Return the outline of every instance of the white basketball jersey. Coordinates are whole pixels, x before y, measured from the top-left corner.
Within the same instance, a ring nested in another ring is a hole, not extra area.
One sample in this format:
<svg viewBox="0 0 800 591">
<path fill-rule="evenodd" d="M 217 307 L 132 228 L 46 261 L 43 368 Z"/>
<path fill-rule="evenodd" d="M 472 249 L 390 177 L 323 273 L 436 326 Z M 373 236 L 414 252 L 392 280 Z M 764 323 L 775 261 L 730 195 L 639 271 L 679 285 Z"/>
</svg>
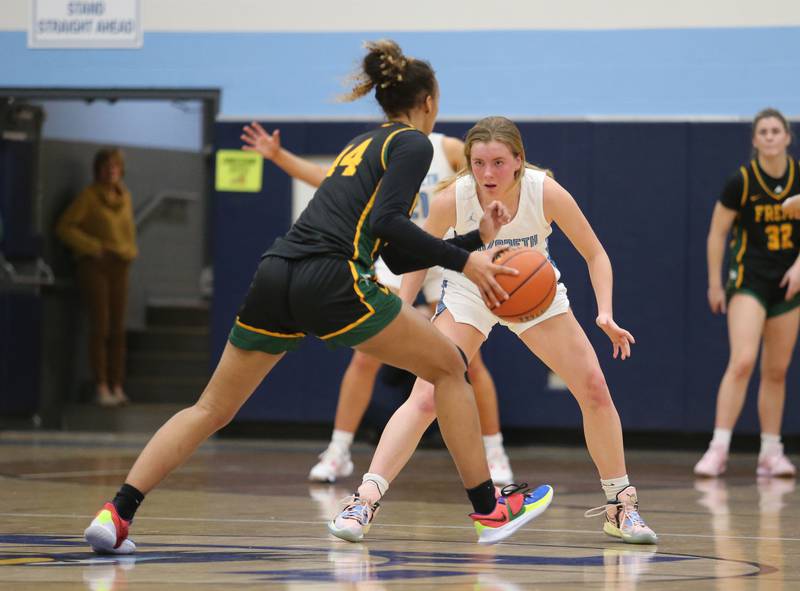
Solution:
<svg viewBox="0 0 800 591">
<path fill-rule="evenodd" d="M 443 146 L 444 135 L 439 133 L 432 133 L 428 136 L 433 146 L 433 158 L 428 172 L 420 187 L 418 201 L 410 219 L 416 224 L 421 227 L 429 215 L 430 203 L 433 198 L 436 185 L 441 181 L 455 174 L 449 162 Z"/>
<path fill-rule="evenodd" d="M 436 186 L 439 182 L 455 174 L 449 162 L 443 146 L 444 135 L 439 133 L 431 133 L 428 137 L 433 147 L 433 156 L 429 170 L 419 189 L 419 196 L 414 210 L 411 216 L 411 221 L 421 227 L 428 218 L 431 199 L 433 198 Z M 441 291 L 441 267 L 432 267 L 427 273 L 422 288 L 426 299 L 430 302 L 438 301 Z M 385 262 L 380 257 L 375 264 L 376 271 L 379 281 L 386 286 L 394 290 L 399 290 L 401 283 L 401 277 L 391 272 Z"/>
<path fill-rule="evenodd" d="M 503 245 L 515 247 L 521 246 L 534 248 L 549 258 L 547 239 L 552 232 L 551 226 L 546 220 L 543 209 L 543 188 L 545 172 L 526 168 L 521 184 L 520 199 L 517 212 L 512 221 L 501 228 L 495 240 L 481 247 L 481 250 Z M 480 220 L 484 213 L 477 195 L 474 178 L 470 175 L 466 175 L 456 180 L 456 220 L 455 231 L 459 236 L 479 228 Z M 444 276 L 449 290 L 450 283 L 469 290 L 480 296 L 478 288 L 460 272 L 444 269 Z M 556 280 L 561 276 L 556 267 Z"/>
</svg>

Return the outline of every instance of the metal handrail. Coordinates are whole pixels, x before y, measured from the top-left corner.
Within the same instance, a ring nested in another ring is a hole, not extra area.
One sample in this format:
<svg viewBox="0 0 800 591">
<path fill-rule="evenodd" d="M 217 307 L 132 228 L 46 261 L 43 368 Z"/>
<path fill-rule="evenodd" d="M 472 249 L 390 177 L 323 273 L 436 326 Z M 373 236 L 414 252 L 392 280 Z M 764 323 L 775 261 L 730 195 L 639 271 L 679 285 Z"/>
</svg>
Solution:
<svg viewBox="0 0 800 591">
<path fill-rule="evenodd" d="M 134 215 L 134 220 L 137 230 L 151 216 L 161 204 L 170 201 L 176 201 L 188 203 L 199 201 L 199 194 L 196 192 L 165 190 L 158 193 L 139 209 Z"/>
<path fill-rule="evenodd" d="M 34 263 L 34 273 L 29 275 L 27 274 L 20 274 L 14 264 L 9 261 L 0 253 L 0 268 L 2 271 L 1 279 L 9 278 L 7 282 L 13 285 L 24 286 L 36 286 L 53 285 L 55 282 L 55 277 L 51 267 L 42 258 L 37 258 Z"/>
</svg>

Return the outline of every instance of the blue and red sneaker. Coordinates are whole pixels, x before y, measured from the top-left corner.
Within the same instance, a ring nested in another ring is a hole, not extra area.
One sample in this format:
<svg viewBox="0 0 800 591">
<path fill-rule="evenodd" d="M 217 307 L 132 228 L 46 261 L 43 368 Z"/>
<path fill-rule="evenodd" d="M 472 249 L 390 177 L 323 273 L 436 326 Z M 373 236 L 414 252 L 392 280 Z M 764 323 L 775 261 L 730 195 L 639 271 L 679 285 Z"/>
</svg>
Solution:
<svg viewBox="0 0 800 591">
<path fill-rule="evenodd" d="M 511 484 L 503 487 L 500 491 L 494 511 L 489 514 L 472 513 L 469 518 L 473 519 L 478 538 L 478 543 L 485 544 L 497 543 L 508 537 L 521 527 L 544 512 L 553 500 L 553 488 L 549 485 L 542 485 L 531 492 L 527 487 L 527 483 Z"/>
<path fill-rule="evenodd" d="M 135 552 L 136 546 L 132 540 L 128 539 L 128 532 L 130 523 L 119 516 L 116 509 L 112 503 L 107 502 L 98 513 L 84 533 L 85 538 L 95 552 L 101 554 L 131 554 Z"/>
</svg>

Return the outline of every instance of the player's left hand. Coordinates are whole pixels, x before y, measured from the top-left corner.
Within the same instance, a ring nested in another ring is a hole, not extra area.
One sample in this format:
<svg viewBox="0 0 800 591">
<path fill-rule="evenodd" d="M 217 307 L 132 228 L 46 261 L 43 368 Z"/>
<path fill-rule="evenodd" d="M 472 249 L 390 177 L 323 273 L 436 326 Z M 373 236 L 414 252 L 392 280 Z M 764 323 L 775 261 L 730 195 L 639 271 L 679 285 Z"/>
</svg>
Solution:
<svg viewBox="0 0 800 591">
<path fill-rule="evenodd" d="M 262 155 L 262 157 L 269 160 L 273 160 L 280 151 L 281 146 L 280 135 L 280 130 L 276 129 L 270 134 L 257 122 L 253 122 L 249 125 L 244 125 L 243 132 L 240 137 L 244 144 L 242 149 L 246 151 L 255 151 Z"/>
<path fill-rule="evenodd" d="M 631 344 L 635 344 L 635 340 L 632 334 L 626 330 L 618 326 L 609 314 L 599 314 L 596 320 L 596 324 L 607 334 L 613 345 L 613 358 L 620 356 L 621 360 L 624 360 L 631 356 Z"/>
<path fill-rule="evenodd" d="M 485 209 L 479 225 L 479 232 L 483 243 L 487 244 L 493 240 L 501 228 L 511 220 L 507 207 L 500 202 L 495 200 L 490 203 Z"/>
<path fill-rule="evenodd" d="M 784 275 L 780 283 L 780 287 L 787 287 L 785 298 L 786 302 L 790 300 L 797 294 L 800 293 L 800 260 L 791 266 Z"/>
<path fill-rule="evenodd" d="M 788 214 L 790 218 L 796 219 L 800 219 L 800 194 L 797 194 L 786 199 L 782 202 L 781 206 L 784 213 Z"/>
</svg>

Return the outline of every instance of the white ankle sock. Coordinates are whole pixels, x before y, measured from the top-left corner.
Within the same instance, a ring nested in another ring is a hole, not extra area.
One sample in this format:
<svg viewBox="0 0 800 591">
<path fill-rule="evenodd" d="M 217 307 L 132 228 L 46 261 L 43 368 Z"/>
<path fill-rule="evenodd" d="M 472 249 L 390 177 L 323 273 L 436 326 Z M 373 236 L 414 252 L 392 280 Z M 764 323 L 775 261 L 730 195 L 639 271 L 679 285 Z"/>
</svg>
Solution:
<svg viewBox="0 0 800 591">
<path fill-rule="evenodd" d="M 353 441 L 354 433 L 334 429 L 331 440 L 331 444 L 339 448 L 344 452 L 348 452 L 351 445 Z"/>
<path fill-rule="evenodd" d="M 484 447 L 487 452 L 492 449 L 498 448 L 502 449 L 503 445 L 503 438 L 502 433 L 498 431 L 496 434 L 490 435 L 484 435 L 483 438 Z"/>
<path fill-rule="evenodd" d="M 372 483 L 377 490 L 379 494 L 378 500 L 385 495 L 389 488 L 389 482 L 384 478 L 378 474 L 374 473 L 365 473 L 362 478 L 362 485 L 368 482 Z"/>
<path fill-rule="evenodd" d="M 711 439 L 710 445 L 722 447 L 727 451 L 730 446 L 732 431 L 727 429 L 715 428 L 713 434 L 712 441 Z"/>
<path fill-rule="evenodd" d="M 610 479 L 601 479 L 601 485 L 606 496 L 608 502 L 617 501 L 617 494 L 626 488 L 631 485 L 627 474 L 622 476 Z"/>
<path fill-rule="evenodd" d="M 781 443 L 781 436 L 773 434 L 761 433 L 761 445 L 760 449 L 759 458 L 769 454 L 774 450 L 780 447 Z"/>
</svg>

